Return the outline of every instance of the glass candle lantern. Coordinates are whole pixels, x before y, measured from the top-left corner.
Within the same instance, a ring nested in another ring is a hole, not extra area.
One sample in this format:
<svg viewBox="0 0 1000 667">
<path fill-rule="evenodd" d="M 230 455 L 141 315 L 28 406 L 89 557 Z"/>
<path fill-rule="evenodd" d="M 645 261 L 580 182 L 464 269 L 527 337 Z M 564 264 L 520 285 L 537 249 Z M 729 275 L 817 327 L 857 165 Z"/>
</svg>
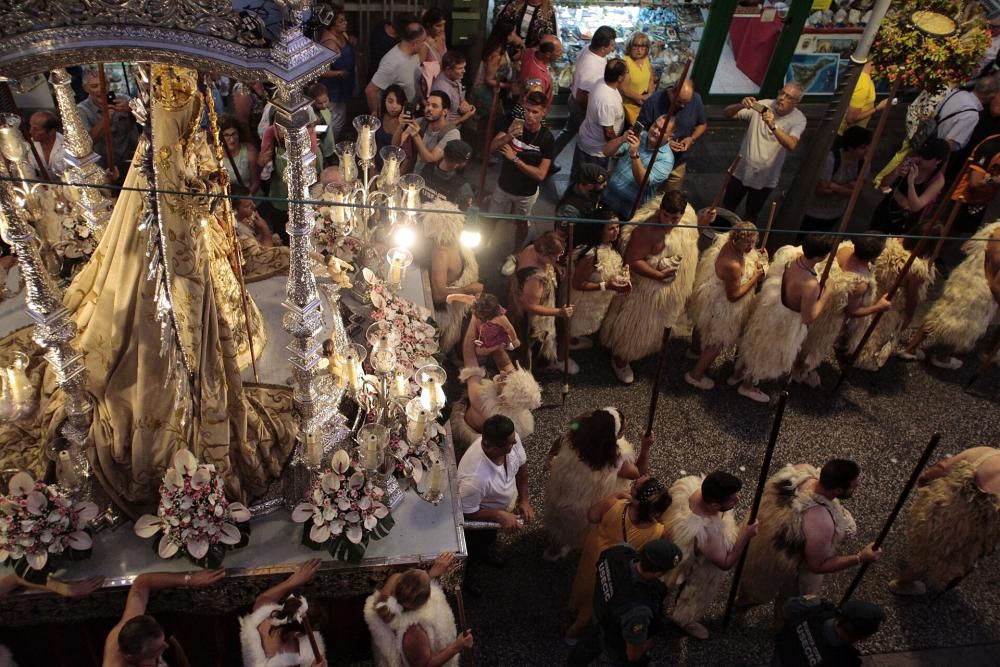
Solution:
<svg viewBox="0 0 1000 667">
<path fill-rule="evenodd" d="M 362 466 L 367 470 L 376 470 L 381 463 L 383 451 L 388 444 L 390 433 L 388 427 L 378 424 L 372 423 L 363 425 L 358 433 L 357 439 L 359 448 L 359 456 Z"/>
<path fill-rule="evenodd" d="M 379 152 L 383 162 L 383 166 L 379 178 L 379 186 L 381 190 L 388 191 L 396 186 L 400 178 L 400 166 L 405 158 L 405 152 L 401 147 L 391 145 L 383 147 Z"/>
<path fill-rule="evenodd" d="M 377 148 L 375 137 L 375 133 L 381 126 L 381 122 L 378 117 L 370 115 L 362 115 L 355 118 L 353 122 L 354 127 L 357 133 L 356 150 L 356 154 L 358 159 L 364 162 L 371 162 L 376 154 Z"/>
<path fill-rule="evenodd" d="M 386 375 L 394 372 L 396 367 L 397 359 L 394 347 L 397 339 L 391 323 L 383 320 L 373 323 L 367 330 L 366 337 L 371 347 L 371 352 L 369 358 L 373 370 L 380 375 Z"/>
<path fill-rule="evenodd" d="M 348 141 L 343 141 L 336 144 L 334 149 L 339 159 L 341 176 L 344 183 L 349 184 L 353 183 L 357 180 L 358 172 L 357 165 L 355 159 L 355 143 Z"/>
<path fill-rule="evenodd" d="M 394 247 L 388 251 L 386 257 L 388 264 L 387 283 L 390 288 L 397 289 L 401 287 L 407 267 L 413 262 L 413 256 L 411 252 L 405 248 L 399 247 Z"/>
<path fill-rule="evenodd" d="M 445 370 L 436 364 L 429 364 L 418 369 L 413 377 L 421 388 L 420 399 L 422 407 L 435 416 L 445 405 L 445 397 L 443 386 L 447 378 Z"/>
<path fill-rule="evenodd" d="M 364 347 L 359 344 L 350 344 L 345 351 L 343 358 L 342 371 L 342 384 L 350 389 L 351 392 L 356 393 L 360 392 L 363 385 L 364 373 L 362 364 L 365 358 L 366 354 Z"/>
<path fill-rule="evenodd" d="M 425 438 L 427 427 L 432 415 L 424 408 L 419 397 L 415 397 L 408 401 L 405 410 L 407 421 L 406 435 L 408 443 L 413 444 L 422 442 Z"/>
</svg>

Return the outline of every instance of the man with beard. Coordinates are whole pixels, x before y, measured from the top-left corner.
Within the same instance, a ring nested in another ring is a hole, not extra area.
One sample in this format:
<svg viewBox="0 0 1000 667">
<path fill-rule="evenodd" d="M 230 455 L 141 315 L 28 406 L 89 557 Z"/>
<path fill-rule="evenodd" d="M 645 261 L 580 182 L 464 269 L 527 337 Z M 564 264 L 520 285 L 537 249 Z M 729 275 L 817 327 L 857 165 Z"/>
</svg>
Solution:
<svg viewBox="0 0 1000 667">
<path fill-rule="evenodd" d="M 809 464 L 787 465 L 768 480 L 758 516 L 762 528 L 758 537 L 750 542 L 738 604 L 760 604 L 773 601 L 776 620 L 780 620 L 785 598 L 818 594 L 822 586 L 824 575 L 878 560 L 883 552 L 870 544 L 856 554 L 836 555 L 839 545 L 856 534 L 856 525 L 852 515 L 842 506 L 841 501 L 852 497 L 859 481 L 860 467 L 852 460 L 832 459 L 819 470 Z"/>
</svg>

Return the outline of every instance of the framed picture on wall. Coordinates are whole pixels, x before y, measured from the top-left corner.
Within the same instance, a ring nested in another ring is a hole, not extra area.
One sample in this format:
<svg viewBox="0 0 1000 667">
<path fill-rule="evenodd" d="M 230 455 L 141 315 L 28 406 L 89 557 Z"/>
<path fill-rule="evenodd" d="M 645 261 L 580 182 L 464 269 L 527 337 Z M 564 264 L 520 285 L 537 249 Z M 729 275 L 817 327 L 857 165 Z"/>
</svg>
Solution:
<svg viewBox="0 0 1000 667">
<path fill-rule="evenodd" d="M 805 94 L 812 95 L 832 95 L 836 90 L 840 59 L 837 54 L 794 54 L 785 77 L 785 83 L 794 81 L 799 83 L 803 88 Z"/>
</svg>

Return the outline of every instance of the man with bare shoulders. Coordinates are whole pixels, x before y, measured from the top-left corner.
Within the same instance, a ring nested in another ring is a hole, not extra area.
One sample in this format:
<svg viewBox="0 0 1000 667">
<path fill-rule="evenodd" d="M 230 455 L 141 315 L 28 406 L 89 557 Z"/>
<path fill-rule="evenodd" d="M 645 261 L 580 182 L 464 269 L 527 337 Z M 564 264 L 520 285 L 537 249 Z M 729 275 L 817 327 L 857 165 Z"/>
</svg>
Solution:
<svg viewBox="0 0 1000 667">
<path fill-rule="evenodd" d="M 601 327 L 601 341 L 613 354 L 612 368 L 618 378 L 627 385 L 634 381 L 634 375 L 630 363 L 656 353 L 660 348 L 664 327 L 673 327 L 693 290 L 697 258 L 698 225 L 711 223 L 715 215 L 714 210 L 706 210 L 699 219 L 687 201 L 686 195 L 679 191 L 669 191 L 657 202 L 651 202 L 640 209 L 633 220 L 643 221 L 637 225 L 628 225 L 623 228 L 621 243 L 625 246 L 624 263 L 629 266 L 633 287 L 631 293 L 617 295 L 612 302 Z"/>
<path fill-rule="evenodd" d="M 707 639 L 709 635 L 707 628 L 699 622 L 714 598 L 727 572 L 736 564 L 750 539 L 758 532 L 758 522 L 738 528 L 733 512 L 742 481 L 725 471 L 715 471 L 706 476 L 690 475 L 677 480 L 670 488 L 672 502 L 664 517 L 665 535 L 680 548 L 683 554 L 682 562 L 663 579 L 668 587 L 680 589 L 671 617 L 672 621 L 690 635 L 699 639 Z"/>
<path fill-rule="evenodd" d="M 844 459 L 832 459 L 819 470 L 809 464 L 787 465 L 768 480 L 759 513 L 761 528 L 756 539 L 751 541 L 747 553 L 746 566 L 740 588 L 740 604 L 758 604 L 774 601 L 776 619 L 780 620 L 783 601 L 789 597 L 819 594 L 825 575 L 879 559 L 882 552 L 870 544 L 856 554 L 836 555 L 839 545 L 856 534 L 856 524 L 850 513 L 841 505 L 841 501 L 851 498 L 858 485 L 860 469 L 855 462 Z"/>
<path fill-rule="evenodd" d="M 691 305 L 694 333 L 692 337 L 692 348 L 699 351 L 698 361 L 692 370 L 684 376 L 687 383 L 699 389 L 708 390 L 714 388 L 714 381 L 704 375 L 720 353 L 736 345 L 748 319 L 755 294 L 755 287 L 765 276 L 766 251 L 756 249 L 757 229 L 752 222 L 741 221 L 735 225 L 732 231 L 718 236 L 712 246 L 702 256 L 699 262 Z"/>
<path fill-rule="evenodd" d="M 463 320 L 470 306 L 463 302 L 447 302 L 447 297 L 455 293 L 476 296 L 483 291 L 483 285 L 479 280 L 478 264 L 474 252 L 469 248 L 464 247 L 460 242 L 464 219 L 455 205 L 449 202 L 437 200 L 424 205 L 429 211 L 422 214 L 422 220 L 425 237 L 433 244 L 431 249 L 429 279 L 434 310 L 434 318 L 439 330 L 439 350 L 446 355 L 459 343 Z M 444 210 L 455 210 L 454 214 L 438 212 Z"/>
<path fill-rule="evenodd" d="M 899 357 L 909 360 L 923 359 L 924 354 L 920 347 L 924 342 L 944 348 L 931 355 L 930 362 L 936 367 L 954 370 L 960 368 L 963 362 L 952 355 L 957 352 L 970 352 L 996 318 L 1000 301 L 1000 222 L 995 222 L 980 229 L 963 247 L 968 256 L 949 276 L 941 296 L 930 308 L 922 328 Z"/>
<path fill-rule="evenodd" d="M 768 272 L 740 344 L 738 363 L 728 384 L 739 384 L 738 393 L 752 400 L 767 403 L 770 397 L 756 386 L 759 381 L 779 378 L 791 371 L 808 330 L 808 326 L 818 318 L 826 306 L 829 292 L 820 293 L 819 280 L 814 267 L 830 253 L 834 240 L 828 236 L 811 235 L 806 237 L 801 248 L 786 246 L 778 250 Z"/>
<path fill-rule="evenodd" d="M 911 509 L 909 520 L 908 566 L 888 587 L 897 595 L 922 595 L 929 590 L 940 593 L 955 586 L 974 569 L 980 560 L 990 555 L 1000 543 L 1000 449 L 982 446 L 971 448 L 939 462 L 925 471 L 918 480 L 919 489 Z"/>
<path fill-rule="evenodd" d="M 205 588 L 213 586 L 226 575 L 222 569 L 185 574 L 160 572 L 139 575 L 132 584 L 121 619 L 112 629 L 105 640 L 102 667 L 161 667 L 166 665 L 162 657 L 169 645 L 163 629 L 153 617 L 145 614 L 151 592 L 178 587 Z"/>
<path fill-rule="evenodd" d="M 861 338 L 869 322 L 868 316 L 891 309 L 891 303 L 884 294 L 876 300 L 877 284 L 870 265 L 880 256 L 885 244 L 884 238 L 879 236 L 869 236 L 856 238 L 853 243 L 844 243 L 839 247 L 824 290 L 828 305 L 808 329 L 792 379 L 817 388 L 821 383 L 817 369 L 832 350 L 847 321 L 851 337 L 855 345 Z"/>
</svg>

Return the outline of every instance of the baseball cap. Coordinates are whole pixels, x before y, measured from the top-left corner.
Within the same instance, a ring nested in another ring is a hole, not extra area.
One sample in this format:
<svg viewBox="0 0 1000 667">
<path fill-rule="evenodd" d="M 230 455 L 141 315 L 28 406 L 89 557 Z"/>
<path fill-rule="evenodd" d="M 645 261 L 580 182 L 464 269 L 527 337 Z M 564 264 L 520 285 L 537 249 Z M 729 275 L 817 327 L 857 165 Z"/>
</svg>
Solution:
<svg viewBox="0 0 1000 667">
<path fill-rule="evenodd" d="M 870 635 L 878 631 L 881 623 L 885 618 L 885 614 L 878 605 L 865 601 L 852 599 L 845 603 L 840 609 L 841 618 L 850 622 L 851 626 L 861 634 Z"/>
<path fill-rule="evenodd" d="M 590 163 L 586 163 L 578 167 L 577 180 L 580 184 L 587 185 L 591 185 L 604 184 L 607 180 L 607 171 L 603 168 L 595 164 Z"/>
<path fill-rule="evenodd" d="M 462 161 L 466 162 L 472 158 L 472 148 L 467 142 L 460 140 L 451 140 L 444 146 L 444 154 L 450 161 Z"/>
<path fill-rule="evenodd" d="M 667 571 L 679 564 L 683 556 L 681 549 L 672 542 L 666 539 L 658 539 L 648 542 L 643 548 L 643 552 L 647 561 L 656 568 L 657 571 Z"/>
</svg>

